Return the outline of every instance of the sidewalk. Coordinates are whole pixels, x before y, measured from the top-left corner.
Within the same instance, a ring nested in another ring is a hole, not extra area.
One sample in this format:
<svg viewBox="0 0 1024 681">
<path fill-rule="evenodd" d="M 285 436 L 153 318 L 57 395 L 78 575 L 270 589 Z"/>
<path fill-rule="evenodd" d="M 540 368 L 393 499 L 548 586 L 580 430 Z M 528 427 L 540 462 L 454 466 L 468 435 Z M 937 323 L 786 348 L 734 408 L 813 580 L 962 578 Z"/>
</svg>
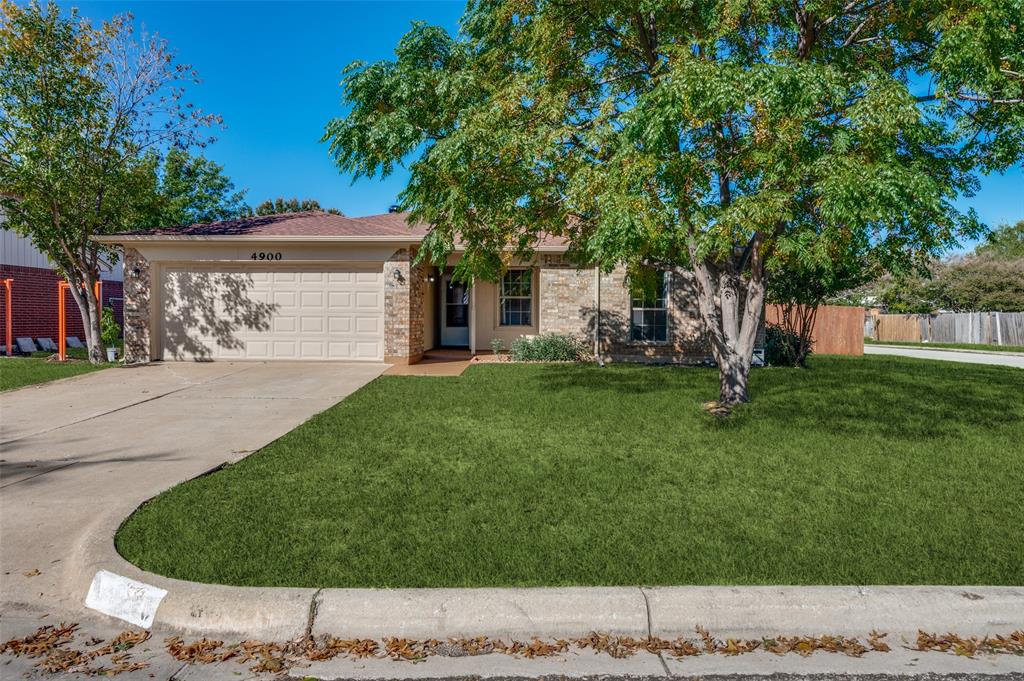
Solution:
<svg viewBox="0 0 1024 681">
<path fill-rule="evenodd" d="M 1024 353 L 1002 352 L 986 352 L 974 350 L 965 350 L 938 348 L 925 348 L 891 345 L 865 344 L 864 351 L 866 355 L 892 355 L 915 358 L 968 363 L 1006 366 L 1018 368 L 1024 368 Z"/>
</svg>

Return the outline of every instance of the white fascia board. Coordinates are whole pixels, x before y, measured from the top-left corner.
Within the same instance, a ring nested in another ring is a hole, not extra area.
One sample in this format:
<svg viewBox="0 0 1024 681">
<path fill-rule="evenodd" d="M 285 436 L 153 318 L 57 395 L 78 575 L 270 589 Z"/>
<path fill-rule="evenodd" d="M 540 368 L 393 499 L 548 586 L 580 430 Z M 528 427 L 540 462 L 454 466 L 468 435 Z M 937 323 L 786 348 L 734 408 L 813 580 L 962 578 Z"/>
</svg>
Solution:
<svg viewBox="0 0 1024 681">
<path fill-rule="evenodd" d="M 213 235 L 186 235 L 182 236 L 164 235 L 103 235 L 91 237 L 94 241 L 107 244 L 124 244 L 136 242 L 155 243 L 165 242 L 169 243 L 192 242 L 222 242 L 229 243 L 242 241 L 255 242 L 327 242 L 360 243 L 372 244 L 377 243 L 408 243 L 415 244 L 421 242 L 423 237 L 409 236 L 387 236 L 375 237 L 353 236 L 305 236 L 283 235 L 239 235 L 235 236 Z"/>
<path fill-rule="evenodd" d="M 356 244 L 405 243 L 414 246 L 422 242 L 423 237 L 405 236 L 387 236 L 375 237 L 353 236 L 292 236 L 284 235 L 268 236 L 246 235 L 233 236 L 213 235 L 191 235 L 181 236 L 159 235 L 131 236 L 104 235 L 91 237 L 95 242 L 111 245 L 121 245 L 135 243 L 155 244 L 160 243 L 172 243 L 179 244 L 191 242 L 200 243 L 209 243 L 213 242 L 226 243 L 248 242 L 259 243 L 345 243 Z M 566 251 L 567 247 L 555 246 L 539 246 L 532 251 L 542 253 L 561 253 Z M 464 252 L 463 248 L 456 248 L 453 252 Z"/>
</svg>

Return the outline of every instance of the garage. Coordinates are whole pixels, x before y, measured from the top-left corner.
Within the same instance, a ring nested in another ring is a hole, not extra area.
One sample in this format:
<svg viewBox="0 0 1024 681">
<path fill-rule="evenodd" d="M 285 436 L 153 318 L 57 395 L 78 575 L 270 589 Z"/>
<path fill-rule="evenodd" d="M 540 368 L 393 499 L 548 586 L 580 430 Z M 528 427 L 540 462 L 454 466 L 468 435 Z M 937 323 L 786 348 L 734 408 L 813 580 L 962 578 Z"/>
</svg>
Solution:
<svg viewBox="0 0 1024 681">
<path fill-rule="evenodd" d="M 381 361 L 384 356 L 384 297 L 381 265 L 295 265 L 260 263 L 238 265 L 181 264 L 165 264 L 160 268 L 159 307 L 162 312 L 159 356 L 166 360 L 306 360 Z"/>
</svg>

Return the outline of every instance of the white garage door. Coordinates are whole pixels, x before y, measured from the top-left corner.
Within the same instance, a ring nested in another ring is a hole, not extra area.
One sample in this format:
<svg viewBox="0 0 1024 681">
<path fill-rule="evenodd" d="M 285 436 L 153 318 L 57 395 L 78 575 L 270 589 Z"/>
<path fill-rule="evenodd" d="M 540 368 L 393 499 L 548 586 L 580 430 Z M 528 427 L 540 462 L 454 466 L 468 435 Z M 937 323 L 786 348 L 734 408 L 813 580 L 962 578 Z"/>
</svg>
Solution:
<svg viewBox="0 0 1024 681">
<path fill-rule="evenodd" d="M 162 270 L 161 303 L 164 314 L 162 329 L 163 359 L 362 360 L 379 361 L 383 359 L 383 282 L 381 266 L 332 268 L 259 265 L 209 268 L 188 266 L 168 267 Z"/>
</svg>

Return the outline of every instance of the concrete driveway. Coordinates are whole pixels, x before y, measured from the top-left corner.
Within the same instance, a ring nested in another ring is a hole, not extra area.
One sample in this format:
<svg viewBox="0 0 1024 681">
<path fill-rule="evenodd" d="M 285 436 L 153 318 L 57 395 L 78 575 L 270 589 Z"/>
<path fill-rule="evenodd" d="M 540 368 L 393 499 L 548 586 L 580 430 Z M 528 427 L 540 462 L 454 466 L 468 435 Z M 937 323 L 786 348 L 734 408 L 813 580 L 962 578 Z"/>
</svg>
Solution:
<svg viewBox="0 0 1024 681">
<path fill-rule="evenodd" d="M 112 543 L 113 531 L 140 503 L 181 482 L 242 457 L 276 439 L 377 377 L 388 365 L 344 363 L 162 363 L 134 368 L 118 368 L 0 394 L 0 607 L 4 612 L 16 607 L 55 613 L 79 611 L 92 576 L 85 553 L 99 542 Z"/>
<path fill-rule="evenodd" d="M 1024 368 L 1024 353 L 1002 352 L 984 352 L 980 351 L 914 347 L 889 345 L 871 345 L 865 344 L 864 351 L 866 355 L 893 355 L 916 358 L 978 364 L 984 364 Z"/>
</svg>

